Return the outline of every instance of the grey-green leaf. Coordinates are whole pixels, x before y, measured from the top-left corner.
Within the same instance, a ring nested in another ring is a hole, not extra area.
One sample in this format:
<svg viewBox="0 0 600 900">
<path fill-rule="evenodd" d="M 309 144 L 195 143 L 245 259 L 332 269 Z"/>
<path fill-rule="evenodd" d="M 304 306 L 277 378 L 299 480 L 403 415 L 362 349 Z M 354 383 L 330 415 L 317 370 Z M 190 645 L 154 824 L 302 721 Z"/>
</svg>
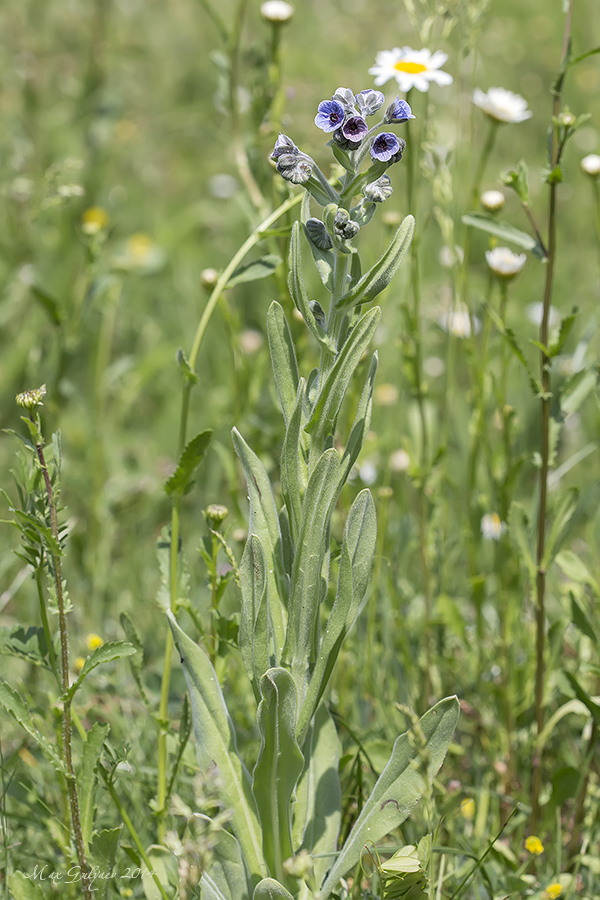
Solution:
<svg viewBox="0 0 600 900">
<path fill-rule="evenodd" d="M 317 322 L 310 306 L 309 299 L 306 289 L 302 272 L 302 265 L 300 245 L 300 224 L 297 220 L 293 225 L 290 239 L 289 260 L 288 288 L 294 303 L 303 316 L 307 325 L 320 344 L 331 353 L 335 352 L 335 347 L 331 339 Z M 320 251 L 316 247 L 313 251 L 322 254 L 330 251 Z M 311 244 L 311 249 L 315 246 Z"/>
<path fill-rule="evenodd" d="M 337 301 L 336 305 L 341 309 L 349 309 L 359 304 L 372 301 L 376 296 L 388 286 L 397 273 L 413 238 L 415 223 L 413 216 L 409 215 L 403 220 L 389 246 L 378 261 L 368 270 L 352 288 Z"/>
<path fill-rule="evenodd" d="M 224 900 L 249 900 L 251 891 L 239 843 L 235 837 L 223 829 L 219 829 L 210 860 L 208 873 L 202 875 L 201 897 L 209 896 L 210 888 L 215 888 Z M 201 814 L 197 814 L 197 818 L 202 819 L 214 833 L 215 826 L 212 820 Z M 205 895 L 205 880 L 207 876 L 211 883 Z"/>
<path fill-rule="evenodd" d="M 72 697 L 79 688 L 86 677 L 98 666 L 108 662 L 134 654 L 137 651 L 133 645 L 122 641 L 106 642 L 92 652 L 86 659 L 83 667 L 76 681 L 72 684 L 67 693 L 67 697 Z"/>
<path fill-rule="evenodd" d="M 96 722 L 86 733 L 86 739 L 84 743 L 78 781 L 80 814 L 81 825 L 84 842 L 86 847 L 89 845 L 92 835 L 94 821 L 96 784 L 97 775 L 95 770 L 101 753 L 103 744 L 110 730 L 109 725 Z"/>
<path fill-rule="evenodd" d="M 279 518 L 271 484 L 264 465 L 243 439 L 235 427 L 232 432 L 233 444 L 244 469 L 248 490 L 250 506 L 249 517 L 249 534 L 256 534 L 260 539 L 265 558 L 267 573 L 267 597 L 269 617 L 272 625 L 276 656 L 276 662 L 279 662 L 285 639 L 285 607 L 289 590 L 289 577 L 284 569 L 282 539 Z"/>
<path fill-rule="evenodd" d="M 232 814 L 232 825 L 252 877 L 256 878 L 266 875 L 266 868 L 263 856 L 257 808 L 252 792 L 249 774 L 238 755 L 235 732 L 213 667 L 206 653 L 185 634 L 170 611 L 167 615 L 184 671 L 191 700 L 198 766 L 204 771 L 214 764 L 217 768 L 222 782 L 221 798 Z"/>
<path fill-rule="evenodd" d="M 282 668 L 271 668 L 262 676 L 260 683 L 261 700 L 257 716 L 261 739 L 261 745 L 253 777 L 253 790 L 259 812 L 263 837 L 263 852 L 270 871 L 283 878 L 283 862 L 293 855 L 291 835 L 291 814 L 295 788 L 302 771 L 304 761 L 296 740 L 297 690 L 293 679 L 288 671 Z"/>
<path fill-rule="evenodd" d="M 410 732 L 406 732 L 396 740 L 389 761 L 375 785 L 340 853 L 330 870 L 321 888 L 322 900 L 328 899 L 339 879 L 358 863 L 365 843 L 370 842 L 376 843 L 404 822 L 421 798 L 424 788 L 423 778 L 414 764 L 418 757 L 418 750 Z M 459 701 L 454 695 L 440 701 L 419 720 L 418 727 L 424 738 L 429 760 L 427 767 L 427 776 L 430 781 L 435 777 L 445 757 L 459 717 Z"/>
<path fill-rule="evenodd" d="M 287 426 L 281 457 L 281 487 L 284 500 L 288 511 L 292 541 L 297 541 L 300 527 L 302 503 L 302 498 L 305 492 L 308 475 L 307 464 L 304 458 L 302 428 L 304 405 L 304 378 L 300 380 L 295 406 Z"/>
<path fill-rule="evenodd" d="M 536 257 L 543 258 L 544 254 L 540 244 L 530 235 L 505 222 L 500 221 L 488 213 L 473 212 L 462 216 L 462 223 L 491 234 L 500 239 L 514 244 L 528 251 L 533 252 Z"/>
<path fill-rule="evenodd" d="M 295 405 L 299 379 L 296 356 L 293 342 L 288 323 L 283 309 L 277 301 L 272 301 L 267 314 L 267 324 L 269 345 L 277 393 L 286 424 L 288 423 Z"/>
<path fill-rule="evenodd" d="M 293 842 L 296 850 L 305 849 L 313 856 L 313 867 L 316 881 L 318 885 L 334 859 L 341 821 L 341 789 L 338 771 L 339 765 L 339 740 L 336 728 L 325 704 L 320 703 L 303 747 L 306 759 L 306 765 L 297 789 L 298 798 L 294 808 Z"/>
<path fill-rule="evenodd" d="M 235 270 L 227 283 L 227 289 L 231 288 L 240 283 L 249 282 L 265 278 L 271 276 L 274 272 L 277 266 L 281 264 L 281 259 L 278 255 L 272 254 L 268 254 L 260 258 L 249 263 L 239 267 Z"/>
<path fill-rule="evenodd" d="M 293 896 L 289 892 L 286 888 L 273 878 L 266 878 L 257 884 L 253 894 L 253 900 L 294 900 Z"/>
<path fill-rule="evenodd" d="M 240 622 L 239 641 L 242 657 L 248 676 L 255 686 L 257 695 L 259 681 L 265 671 L 270 667 L 269 636 L 270 625 L 268 616 L 266 564 L 260 539 L 255 535 L 250 534 L 240 564 L 240 580 L 242 592 L 242 606 Z"/>
<path fill-rule="evenodd" d="M 353 424 L 342 458 L 342 485 L 346 480 L 351 470 L 358 457 L 363 446 L 370 427 L 372 412 L 374 383 L 378 365 L 378 353 L 374 352 L 369 370 L 363 389 Z"/>
<path fill-rule="evenodd" d="M 310 420 L 305 427 L 306 431 L 311 434 L 318 444 L 334 429 L 340 407 L 353 374 L 370 342 L 379 324 L 381 312 L 378 306 L 367 311 L 358 322 L 343 345 L 325 382 L 321 389 Z"/>
<path fill-rule="evenodd" d="M 301 746 L 312 718 L 323 694 L 346 635 L 355 621 L 367 588 L 376 546 L 377 528 L 375 507 L 370 491 L 364 488 L 357 496 L 349 512 L 344 531 L 340 553 L 338 584 L 336 596 L 319 649 L 305 699 L 298 720 L 298 739 Z"/>
</svg>

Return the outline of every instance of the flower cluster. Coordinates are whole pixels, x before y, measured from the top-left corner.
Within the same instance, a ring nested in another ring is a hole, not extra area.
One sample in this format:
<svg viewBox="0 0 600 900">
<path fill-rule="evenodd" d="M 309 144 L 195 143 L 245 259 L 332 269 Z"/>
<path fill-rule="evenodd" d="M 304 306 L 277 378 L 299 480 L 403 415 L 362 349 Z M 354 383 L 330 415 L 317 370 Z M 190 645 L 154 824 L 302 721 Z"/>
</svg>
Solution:
<svg viewBox="0 0 600 900">
<path fill-rule="evenodd" d="M 366 120 L 377 113 L 385 104 L 385 95 L 378 90 L 366 89 L 355 95 L 349 88 L 339 87 L 331 98 L 320 103 L 315 118 L 315 125 L 331 137 L 330 143 L 338 161 L 342 161 L 347 171 L 356 174 L 368 152 L 372 162 L 370 174 L 381 176 L 383 170 L 401 159 L 405 148 L 405 141 L 392 132 L 378 130 L 385 125 L 404 124 L 414 117 L 410 105 L 398 96 L 386 109 L 384 115 L 378 123 L 370 127 Z M 326 195 L 330 192 L 327 182 L 312 158 L 301 151 L 287 135 L 280 133 L 270 157 L 283 178 L 294 184 L 304 184 L 310 189 L 308 182 L 319 182 Z M 369 183 L 365 189 L 365 196 L 371 203 L 379 203 L 391 196 L 391 185 L 388 178 L 379 177 Z"/>
</svg>

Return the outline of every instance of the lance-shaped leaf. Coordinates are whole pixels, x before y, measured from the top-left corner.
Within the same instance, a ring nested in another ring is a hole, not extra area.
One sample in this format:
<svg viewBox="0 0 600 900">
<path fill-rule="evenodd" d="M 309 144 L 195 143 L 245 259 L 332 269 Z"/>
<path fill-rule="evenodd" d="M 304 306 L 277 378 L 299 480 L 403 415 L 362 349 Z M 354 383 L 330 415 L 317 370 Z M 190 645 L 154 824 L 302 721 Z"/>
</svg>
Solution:
<svg viewBox="0 0 600 900">
<path fill-rule="evenodd" d="M 258 708 L 257 720 L 261 735 L 261 745 L 253 776 L 253 789 L 260 816 L 263 838 L 263 854 L 271 872 L 282 878 L 284 861 L 293 855 L 291 832 L 291 814 L 295 788 L 302 771 L 304 761 L 296 740 L 297 690 L 293 679 L 288 671 L 282 668 L 271 668 L 262 676 L 260 683 L 261 701 Z"/>
<path fill-rule="evenodd" d="M 51 743 L 39 732 L 34 723 L 31 711 L 19 693 L 4 681 L 0 681 L 0 704 L 37 744 L 45 755 L 50 761 L 57 772 L 66 775 L 64 764 L 57 754 Z"/>
<path fill-rule="evenodd" d="M 378 306 L 367 311 L 361 318 L 346 340 L 337 357 L 334 365 L 321 389 L 310 420 L 304 428 L 319 443 L 334 429 L 338 413 L 352 376 L 371 340 L 380 321 L 381 311 Z"/>
<path fill-rule="evenodd" d="M 300 223 L 296 221 L 291 231 L 288 265 L 289 265 L 288 288 L 294 303 L 303 316 L 307 325 L 320 344 L 331 353 L 335 353 L 335 347 L 332 340 L 318 323 L 310 307 L 309 300 L 303 278 L 300 244 Z M 325 253 L 315 248 L 316 253 Z"/>
<path fill-rule="evenodd" d="M 337 301 L 336 305 L 341 309 L 348 309 L 359 304 L 370 302 L 382 291 L 388 286 L 397 273 L 413 238 L 415 223 L 413 217 L 409 215 L 403 220 L 389 246 L 378 261 L 366 272 L 352 288 Z"/>
<path fill-rule="evenodd" d="M 491 234 L 503 241 L 512 243 L 524 249 L 532 252 L 540 259 L 544 257 L 544 250 L 536 239 L 508 223 L 500 221 L 493 216 L 487 213 L 474 212 L 462 216 L 462 222 L 477 229 Z"/>
<path fill-rule="evenodd" d="M 268 254 L 258 259 L 237 268 L 233 273 L 227 283 L 227 290 L 240 283 L 249 282 L 265 278 L 271 276 L 277 267 L 282 261 L 278 255 L 272 254 Z"/>
<path fill-rule="evenodd" d="M 316 650 L 316 634 L 320 604 L 326 590 L 322 572 L 327 543 L 326 538 L 334 505 L 338 495 L 340 459 L 336 450 L 332 447 L 322 455 L 309 480 L 304 499 L 302 519 L 292 577 L 288 615 L 288 628 L 284 658 L 290 661 L 301 701 L 304 699 L 306 673 Z"/>
<path fill-rule="evenodd" d="M 209 429 L 198 434 L 188 443 L 182 453 L 175 471 L 165 483 L 164 490 L 169 496 L 182 497 L 189 491 L 192 485 L 194 472 L 206 452 L 213 432 Z"/>
<path fill-rule="evenodd" d="M 242 593 L 242 606 L 240 622 L 239 643 L 243 661 L 249 678 L 253 682 L 258 696 L 258 684 L 263 674 L 271 665 L 269 652 L 270 628 L 267 600 L 267 574 L 263 550 L 259 537 L 250 534 L 240 564 L 240 581 Z"/>
<path fill-rule="evenodd" d="M 235 733 L 214 668 L 205 652 L 185 634 L 170 611 L 166 611 L 175 644 L 180 656 L 191 700 L 197 759 L 199 768 L 203 771 L 216 764 L 222 783 L 221 798 L 232 815 L 231 822 L 252 879 L 256 881 L 266 874 L 266 867 L 262 853 L 262 844 L 257 809 L 251 787 L 250 775 L 238 755 Z"/>
<path fill-rule="evenodd" d="M 214 896 L 209 891 L 214 888 L 217 892 L 216 896 L 222 897 L 226 900 L 248 900 L 251 895 L 251 886 L 248 882 L 247 874 L 238 840 L 224 829 L 219 829 L 215 845 L 212 851 L 208 873 L 204 871 L 201 882 L 201 897 Z M 208 817 L 201 814 L 196 814 L 196 818 L 205 822 L 214 831 L 214 822 Z M 205 879 L 210 882 L 205 894 Z"/>
<path fill-rule="evenodd" d="M 300 379 L 295 406 L 287 426 L 281 457 L 281 485 L 282 493 L 288 512 L 292 539 L 296 542 L 299 534 L 302 506 L 302 497 L 306 489 L 307 475 L 307 466 L 303 455 L 302 438 L 302 425 L 305 400 L 304 393 L 304 379 Z"/>
<path fill-rule="evenodd" d="M 263 464 L 246 443 L 235 427 L 232 432 L 233 444 L 244 468 L 249 496 L 249 533 L 258 535 L 264 552 L 267 571 L 267 597 L 269 616 L 272 624 L 276 655 L 279 662 L 285 639 L 285 609 L 289 587 L 289 578 L 284 569 L 282 539 L 278 513 L 269 477 Z"/>
<path fill-rule="evenodd" d="M 283 309 L 277 301 L 273 301 L 268 311 L 267 320 L 268 339 L 277 393 L 286 424 L 287 425 L 292 414 L 296 401 L 299 377 L 296 356 L 292 338 L 287 320 Z"/>
<path fill-rule="evenodd" d="M 312 855 L 315 880 L 318 885 L 334 860 L 341 821 L 341 789 L 339 775 L 339 739 L 336 728 L 325 704 L 320 703 L 303 747 L 306 761 L 305 768 L 297 789 L 297 801 L 294 808 L 293 840 L 296 850 L 305 849 Z"/>
<path fill-rule="evenodd" d="M 369 430 L 372 416 L 374 381 L 378 366 L 378 355 L 376 351 L 373 356 L 369 370 L 363 389 L 353 424 L 342 458 L 342 485 L 346 480 L 360 453 Z"/>
<path fill-rule="evenodd" d="M 409 732 L 404 733 L 395 742 L 390 759 L 356 821 L 338 857 L 329 872 L 321 888 L 321 900 L 326 900 L 334 889 L 339 879 L 358 863 L 365 843 L 379 841 L 405 821 L 421 798 L 424 788 L 423 778 L 415 765 L 424 749 L 428 755 L 427 776 L 430 781 L 435 777 L 445 757 L 459 717 L 459 701 L 454 695 L 441 700 L 420 719 L 417 725 L 425 741 L 424 748 L 420 750 Z"/>
<path fill-rule="evenodd" d="M 253 900 L 294 900 L 293 896 L 289 892 L 286 888 L 273 878 L 264 878 L 256 887 L 253 894 Z"/>
<path fill-rule="evenodd" d="M 298 720 L 298 740 L 301 747 L 307 730 L 325 689 L 345 637 L 355 621 L 367 588 L 376 546 L 377 530 L 375 507 L 370 491 L 364 488 L 357 496 L 349 512 L 344 531 L 340 553 L 340 564 L 336 596 L 319 649 L 305 699 Z"/>
<path fill-rule="evenodd" d="M 96 808 L 95 800 L 97 775 L 95 770 L 101 753 L 103 744 L 110 730 L 109 725 L 96 722 L 86 733 L 86 739 L 84 743 L 78 781 L 80 817 L 83 838 L 86 849 L 92 837 L 94 815 Z"/>
</svg>

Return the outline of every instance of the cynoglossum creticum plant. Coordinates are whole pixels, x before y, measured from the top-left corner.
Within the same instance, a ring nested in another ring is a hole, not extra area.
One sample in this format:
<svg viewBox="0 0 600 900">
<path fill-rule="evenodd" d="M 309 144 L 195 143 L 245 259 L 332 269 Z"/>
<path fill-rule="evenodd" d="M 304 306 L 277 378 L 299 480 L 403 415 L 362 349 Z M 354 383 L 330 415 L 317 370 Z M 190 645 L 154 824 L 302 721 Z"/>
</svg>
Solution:
<svg viewBox="0 0 600 900">
<path fill-rule="evenodd" d="M 337 844 L 341 815 L 338 736 L 323 696 L 341 647 L 360 610 L 368 584 L 376 542 L 376 519 L 373 498 L 367 489 L 360 492 L 349 510 L 336 567 L 338 576 L 331 609 L 325 614 L 329 586 L 336 574 L 331 564 L 330 523 L 337 499 L 369 430 L 377 356 L 373 353 L 350 434 L 336 436 L 337 418 L 354 374 L 369 345 L 382 314 L 369 304 L 391 282 L 411 241 L 414 222 L 407 217 L 378 261 L 363 275 L 354 239 L 393 190 L 386 169 L 401 158 L 404 142 L 380 126 L 406 121 L 412 112 L 404 101 L 396 100 L 373 129 L 365 121 L 385 103 L 382 92 L 369 90 L 355 94 L 340 87 L 329 101 L 321 102 L 315 123 L 332 136 L 330 145 L 345 174 L 332 186 L 315 163 L 284 134 L 278 137 L 272 157 L 283 178 L 306 187 L 301 216 L 291 230 L 288 285 L 293 301 L 320 347 L 320 363 L 306 378 L 300 376 L 290 329 L 282 306 L 274 300 L 268 312 L 268 336 L 276 388 L 286 427 L 281 457 L 281 506 L 263 464 L 235 428 L 232 439 L 246 476 L 250 506 L 249 537 L 239 566 L 242 597 L 239 648 L 256 699 L 260 746 L 252 776 L 238 755 L 236 731 L 208 655 L 182 630 L 172 613 L 168 614 L 191 696 L 198 762 L 202 771 L 216 763 L 222 782 L 223 799 L 231 814 L 231 833 L 225 830 L 201 882 L 201 896 L 228 900 L 329 897 L 347 872 L 359 863 L 365 841 L 379 841 L 409 815 L 443 761 L 458 718 L 457 697 L 444 698 L 415 724 L 425 743 L 417 748 L 410 731 L 397 738 L 389 761 L 339 852 Z M 302 240 L 308 245 L 329 302 L 308 298 L 300 262 Z M 427 752 L 427 775 L 420 771 L 417 756 Z M 311 215 L 311 197 L 324 209 L 320 217 Z"/>
</svg>

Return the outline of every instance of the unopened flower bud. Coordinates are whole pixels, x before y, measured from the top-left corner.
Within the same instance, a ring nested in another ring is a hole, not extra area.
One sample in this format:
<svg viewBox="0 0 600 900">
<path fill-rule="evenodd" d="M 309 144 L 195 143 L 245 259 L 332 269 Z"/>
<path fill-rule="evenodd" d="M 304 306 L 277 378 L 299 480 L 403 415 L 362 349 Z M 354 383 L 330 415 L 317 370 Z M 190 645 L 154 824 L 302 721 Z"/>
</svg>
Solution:
<svg viewBox="0 0 600 900">
<path fill-rule="evenodd" d="M 493 213 L 498 211 L 505 205 L 505 196 L 501 191 L 495 190 L 490 190 L 484 192 L 481 196 L 480 201 L 483 208 L 488 212 Z"/>
<path fill-rule="evenodd" d="M 334 222 L 334 231 L 337 236 L 344 240 L 350 240 L 357 234 L 361 227 L 355 222 L 350 219 L 349 214 L 345 209 L 341 208 L 336 211 Z"/>
<path fill-rule="evenodd" d="M 221 525 L 228 514 L 228 508 L 220 504 L 210 504 L 204 511 L 204 516 L 209 527 L 213 530 L 218 530 Z"/>
<path fill-rule="evenodd" d="M 600 155 L 594 154 L 589 154 L 581 160 L 581 167 L 584 173 L 596 179 L 600 174 Z"/>
<path fill-rule="evenodd" d="M 205 268 L 200 275 L 200 281 L 202 288 L 208 291 L 212 291 L 217 282 L 219 274 L 217 270 L 213 268 Z"/>
<path fill-rule="evenodd" d="M 391 181 L 388 175 L 384 174 L 374 181 L 366 185 L 363 189 L 363 194 L 367 199 L 377 203 L 383 202 L 391 197 L 393 192 Z"/>
<path fill-rule="evenodd" d="M 294 8 L 284 0 L 267 0 L 260 7 L 261 14 L 265 20 L 277 24 L 286 22 L 293 16 Z"/>
<path fill-rule="evenodd" d="M 326 323 L 326 318 L 325 313 L 321 305 L 318 301 L 314 300 L 309 302 L 309 307 L 318 325 L 324 328 Z"/>
<path fill-rule="evenodd" d="M 565 111 L 558 114 L 557 120 L 559 125 L 565 127 L 572 127 L 576 122 L 576 117 L 570 112 Z"/>
<path fill-rule="evenodd" d="M 30 410 L 37 406 L 43 405 L 43 398 L 47 392 L 45 383 L 39 389 L 27 390 L 18 394 L 15 399 L 18 406 Z"/>
<path fill-rule="evenodd" d="M 305 226 L 307 234 L 312 243 L 318 248 L 322 250 L 327 250 L 333 248 L 333 241 L 323 222 L 319 218 L 310 217 L 307 221 Z"/>
</svg>

